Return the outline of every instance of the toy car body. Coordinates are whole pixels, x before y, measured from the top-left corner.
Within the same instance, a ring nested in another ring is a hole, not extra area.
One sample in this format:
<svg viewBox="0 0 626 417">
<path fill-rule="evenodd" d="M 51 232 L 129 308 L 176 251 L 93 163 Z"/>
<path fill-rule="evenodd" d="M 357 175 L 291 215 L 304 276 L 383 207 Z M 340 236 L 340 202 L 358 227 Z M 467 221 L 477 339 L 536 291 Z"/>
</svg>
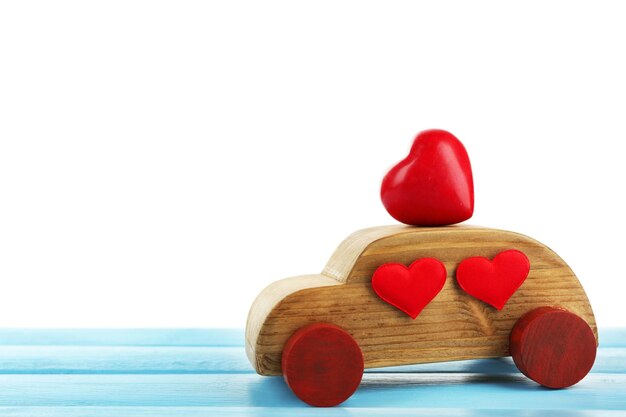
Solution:
<svg viewBox="0 0 626 417">
<path fill-rule="evenodd" d="M 527 313 L 541 307 L 554 307 L 571 312 L 586 322 L 591 330 L 597 347 L 597 330 L 594 316 L 585 291 L 568 265 L 555 253 L 543 244 L 518 233 L 479 227 L 453 226 L 425 228 L 404 226 L 382 226 L 358 231 L 341 243 L 321 273 L 285 279 L 273 283 L 263 290 L 251 306 L 246 327 L 246 353 L 255 370 L 262 375 L 282 375 L 281 361 L 284 347 L 294 333 L 305 326 L 320 322 L 338 326 L 354 339 L 362 351 L 364 368 L 368 368 L 456 360 L 503 357 L 510 355 L 510 335 L 517 321 Z M 446 265 L 447 275 L 444 287 L 415 320 L 380 299 L 371 287 L 371 278 L 377 268 L 384 263 L 393 262 L 408 265 L 418 258 L 434 257 Z M 463 259 L 475 256 L 494 257 L 499 251 L 516 249 L 525 253 L 530 262 L 530 271 L 526 280 L 508 301 L 503 310 L 498 310 L 470 296 L 460 289 L 455 279 L 455 269 Z"/>
</svg>

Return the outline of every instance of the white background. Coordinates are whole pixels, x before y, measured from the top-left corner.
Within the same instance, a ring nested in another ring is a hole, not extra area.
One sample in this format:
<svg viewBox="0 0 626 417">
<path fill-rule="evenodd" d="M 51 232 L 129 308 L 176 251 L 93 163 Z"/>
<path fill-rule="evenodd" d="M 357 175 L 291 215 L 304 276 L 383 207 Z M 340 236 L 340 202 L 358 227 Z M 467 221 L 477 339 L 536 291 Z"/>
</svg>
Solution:
<svg viewBox="0 0 626 417">
<path fill-rule="evenodd" d="M 558 252 L 574 269 L 589 294 L 600 326 L 625 326 L 624 201 L 626 118 L 626 6 L 621 2 L 481 2 L 465 2 L 243 2 L 113 2 L 2 2 L 0 11 L 0 326 L 70 327 L 127 326 L 168 327 L 226 326 L 243 328 L 250 303 L 262 288 L 277 278 L 319 271 L 338 243 L 350 233 L 363 227 L 394 223 L 379 201 L 379 183 L 386 170 L 405 155 L 416 132 L 434 127 L 450 130 L 466 144 L 474 169 L 477 210 L 469 223 L 518 231 L 538 239 Z"/>
</svg>

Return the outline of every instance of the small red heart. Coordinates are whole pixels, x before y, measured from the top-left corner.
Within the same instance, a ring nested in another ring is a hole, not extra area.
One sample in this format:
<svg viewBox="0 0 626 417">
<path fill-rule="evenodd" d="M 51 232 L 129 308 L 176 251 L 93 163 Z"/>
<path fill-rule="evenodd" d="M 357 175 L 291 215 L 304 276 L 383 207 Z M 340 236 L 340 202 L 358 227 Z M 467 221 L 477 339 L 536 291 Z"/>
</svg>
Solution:
<svg viewBox="0 0 626 417">
<path fill-rule="evenodd" d="M 501 311 L 506 303 L 527 278 L 530 268 L 530 262 L 526 255 L 518 250 L 507 250 L 496 255 L 492 261 L 484 257 L 473 257 L 463 260 L 459 265 L 456 272 L 456 279 L 461 288 L 470 295 L 493 306 Z"/>
<path fill-rule="evenodd" d="M 468 219 L 472 216 L 474 208 L 474 195 L 472 171 L 468 155 L 462 143 L 452 134 L 443 130 L 426 130 L 417 135 L 408 156 L 391 169 L 384 177 L 381 188 L 381 199 L 389 214 L 402 223 L 421 226 L 432 226 L 458 223 Z"/>
<path fill-rule="evenodd" d="M 396 307 L 415 319 L 429 302 L 439 293 L 445 284 L 446 274 L 445 266 L 438 260 L 433 258 L 422 258 L 412 263 L 408 268 L 404 265 L 396 263 L 387 263 L 377 268 L 372 278 L 372 287 L 379 297 L 388 303 Z"/>
</svg>

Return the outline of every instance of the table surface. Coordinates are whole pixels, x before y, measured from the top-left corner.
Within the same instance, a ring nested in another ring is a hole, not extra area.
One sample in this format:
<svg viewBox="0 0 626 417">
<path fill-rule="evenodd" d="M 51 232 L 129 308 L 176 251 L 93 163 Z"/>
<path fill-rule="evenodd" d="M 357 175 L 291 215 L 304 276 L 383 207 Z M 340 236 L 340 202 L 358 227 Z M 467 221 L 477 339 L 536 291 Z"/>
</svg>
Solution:
<svg viewBox="0 0 626 417">
<path fill-rule="evenodd" d="M 306 406 L 293 395 L 280 377 L 262 377 L 253 372 L 243 349 L 243 330 L 235 329 L 96 329 L 73 330 L 1 329 L 0 334 L 0 416 L 149 416 L 153 417 L 168 416 L 384 416 L 395 415 L 418 416 L 545 416 L 550 409 L 550 416 L 626 416 L 626 329 L 601 329 L 598 355 L 591 373 L 576 386 L 563 390 L 545 389 L 521 376 L 509 358 L 452 362 L 368 370 L 357 392 L 341 406 L 330 409 L 318 409 Z"/>
</svg>

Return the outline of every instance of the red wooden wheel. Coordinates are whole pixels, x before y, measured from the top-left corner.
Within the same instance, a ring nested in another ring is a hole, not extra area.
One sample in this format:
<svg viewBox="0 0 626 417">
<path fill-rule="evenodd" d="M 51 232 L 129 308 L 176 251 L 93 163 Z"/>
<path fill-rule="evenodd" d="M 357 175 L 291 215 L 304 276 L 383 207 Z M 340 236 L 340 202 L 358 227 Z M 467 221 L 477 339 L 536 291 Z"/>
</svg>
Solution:
<svg viewBox="0 0 626 417">
<path fill-rule="evenodd" d="M 544 386 L 552 388 L 564 388 L 575 384 L 585 377 L 591 369 L 595 360 L 597 348 L 596 338 L 590 326 L 581 318 L 575 314 L 561 308 L 549 307 L 540 307 L 527 313 L 518 320 L 513 329 L 510 336 L 510 352 L 516 365 L 521 372 L 531 379 Z"/>
<path fill-rule="evenodd" d="M 327 407 L 339 404 L 346 400 L 352 395 L 359 385 L 363 374 L 364 366 L 363 355 L 357 343 L 350 334 L 337 326 L 326 323 L 315 323 L 301 328 L 294 333 L 287 342 L 282 352 L 282 368 L 285 381 L 295 394 L 303 401 L 314 406 Z"/>
</svg>

